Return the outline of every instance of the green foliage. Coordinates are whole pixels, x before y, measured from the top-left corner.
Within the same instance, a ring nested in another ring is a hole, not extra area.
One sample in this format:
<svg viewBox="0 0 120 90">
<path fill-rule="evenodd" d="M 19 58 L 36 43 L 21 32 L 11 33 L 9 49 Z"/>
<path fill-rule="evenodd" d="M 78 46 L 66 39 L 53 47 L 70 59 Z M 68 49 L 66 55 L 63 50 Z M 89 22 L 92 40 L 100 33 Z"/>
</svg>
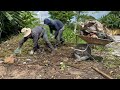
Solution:
<svg viewBox="0 0 120 90">
<path fill-rule="evenodd" d="M 19 17 L 20 12 L 16 11 L 17 12 L 9 11 L 0 11 L 0 28 L 1 36 L 5 37 L 11 34 L 12 33 L 16 33 L 16 29 L 18 29 L 19 25 L 20 21 L 19 23 L 20 19 L 20 15 Z"/>
<path fill-rule="evenodd" d="M 118 11 L 111 11 L 110 13 L 106 15 L 101 18 L 100 19 L 101 22 L 105 24 L 108 28 L 116 29 L 120 28 L 120 12 Z"/>
<path fill-rule="evenodd" d="M 87 15 L 88 11 L 75 11 L 74 14 L 75 12 L 76 21 L 79 22 L 84 22 L 86 20 L 93 19 L 94 21 L 95 18 L 93 16 Z"/>
<path fill-rule="evenodd" d="M 76 44 L 76 36 L 73 31 L 73 30 L 67 27 L 66 26 L 63 34 L 63 38 L 64 37 L 66 42 L 68 43 L 72 43 Z M 77 42 L 80 43 L 87 43 L 78 37 L 77 38 Z"/>
<path fill-rule="evenodd" d="M 77 30 L 81 30 L 81 27 L 80 24 L 81 22 L 85 22 L 86 20 L 90 20 L 91 19 L 92 20 L 96 19 L 93 16 L 87 15 L 88 11 L 74 11 L 75 14 L 75 18 L 76 20 L 75 20 L 75 24 L 74 24 L 74 31 L 76 34 Z M 80 23 L 79 22 L 80 22 Z"/>
<path fill-rule="evenodd" d="M 117 16 L 120 16 L 120 11 L 112 11 L 108 14 L 113 14 Z"/>
<path fill-rule="evenodd" d="M 104 66 L 106 66 L 108 68 L 115 68 L 120 66 L 120 62 L 119 57 L 115 57 L 115 56 L 110 55 L 106 57 L 105 57 L 103 61 Z"/>
<path fill-rule="evenodd" d="M 72 29 L 70 30 L 74 30 L 75 23 L 73 22 L 74 23 L 70 23 L 66 25 L 66 27 Z"/>
<path fill-rule="evenodd" d="M 96 19 L 92 16 L 90 16 L 86 14 L 86 16 L 84 13 L 83 15 L 79 15 L 79 20 L 77 21 L 85 22 L 87 20 L 94 20 Z"/>
<path fill-rule="evenodd" d="M 80 17 L 78 17 L 86 11 L 74 11 L 75 16 L 76 20 L 77 21 L 78 21 Z"/>
<path fill-rule="evenodd" d="M 66 24 L 63 34 L 63 36 L 65 40 L 65 43 L 71 43 L 76 44 L 76 36 L 73 31 L 73 29 L 72 29 L 67 25 Z M 50 38 L 50 32 L 49 27 L 45 25 L 44 27 L 47 31 L 48 37 L 50 41 L 54 42 L 54 39 Z M 78 37 L 77 40 L 78 38 L 77 42 L 80 43 L 86 43 L 86 42 L 82 40 Z M 73 24 L 72 22 L 71 24 Z"/>
<path fill-rule="evenodd" d="M 66 27 L 72 30 L 74 30 L 75 26 L 76 23 L 74 22 L 67 24 Z M 77 25 L 76 30 L 78 30 L 76 31 L 81 30 L 80 24 L 78 22 Z"/>
<path fill-rule="evenodd" d="M 21 28 L 26 27 L 34 27 L 34 26 L 39 24 L 40 23 L 37 18 L 33 17 L 36 16 L 32 13 L 34 12 L 28 11 L 0 11 L 0 39 L 3 38 L 5 38 L 13 34 L 18 34 L 20 32 Z"/>
<path fill-rule="evenodd" d="M 58 19 L 61 20 L 65 25 L 65 23 L 69 23 L 73 17 L 74 15 L 73 11 L 49 11 L 50 16 L 51 14 L 50 18 L 54 19 Z"/>
<path fill-rule="evenodd" d="M 61 67 L 61 70 L 64 70 L 66 66 L 64 62 L 62 62 L 60 63 Z"/>
<path fill-rule="evenodd" d="M 34 17 L 34 16 L 38 15 L 36 14 L 32 11 L 23 11 L 25 12 L 21 13 L 21 17 L 23 21 L 23 27 L 28 27 L 32 28 L 38 25 L 40 25 L 40 20 L 39 19 Z"/>
</svg>

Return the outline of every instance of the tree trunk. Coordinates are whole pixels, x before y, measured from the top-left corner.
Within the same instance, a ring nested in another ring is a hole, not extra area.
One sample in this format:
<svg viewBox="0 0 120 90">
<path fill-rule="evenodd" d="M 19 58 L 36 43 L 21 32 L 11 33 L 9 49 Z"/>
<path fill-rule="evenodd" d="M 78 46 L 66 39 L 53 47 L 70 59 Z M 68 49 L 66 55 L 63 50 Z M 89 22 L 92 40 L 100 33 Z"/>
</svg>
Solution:
<svg viewBox="0 0 120 90">
<path fill-rule="evenodd" d="M 78 18 L 80 14 L 80 11 L 76 11 L 76 21 L 74 29 L 74 33 L 76 33 L 76 32 L 78 21 L 79 18 Z"/>
<path fill-rule="evenodd" d="M 76 21 L 74 29 L 74 33 L 76 33 L 77 25 L 77 21 Z"/>
</svg>

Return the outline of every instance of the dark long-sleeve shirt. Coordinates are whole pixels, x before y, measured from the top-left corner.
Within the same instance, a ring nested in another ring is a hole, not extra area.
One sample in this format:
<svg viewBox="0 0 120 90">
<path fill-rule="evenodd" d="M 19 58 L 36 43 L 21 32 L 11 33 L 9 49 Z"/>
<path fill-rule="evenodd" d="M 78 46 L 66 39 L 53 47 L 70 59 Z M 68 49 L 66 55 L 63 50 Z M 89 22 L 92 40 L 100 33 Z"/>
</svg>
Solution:
<svg viewBox="0 0 120 90">
<path fill-rule="evenodd" d="M 59 20 L 53 20 L 45 19 L 44 22 L 44 24 L 48 25 L 50 29 L 50 33 L 53 34 L 53 30 L 58 31 L 62 28 L 63 28 L 64 24 Z"/>
</svg>

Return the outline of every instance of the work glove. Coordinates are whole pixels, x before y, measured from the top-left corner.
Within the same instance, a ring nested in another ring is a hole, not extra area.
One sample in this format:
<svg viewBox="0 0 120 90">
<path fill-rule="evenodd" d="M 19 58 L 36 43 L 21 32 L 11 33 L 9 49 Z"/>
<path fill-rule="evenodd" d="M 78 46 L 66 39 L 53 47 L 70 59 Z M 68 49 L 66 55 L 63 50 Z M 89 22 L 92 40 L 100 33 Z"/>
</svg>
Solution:
<svg viewBox="0 0 120 90">
<path fill-rule="evenodd" d="M 14 53 L 17 54 L 21 54 L 21 48 L 16 48 L 18 49 L 14 50 Z"/>
</svg>

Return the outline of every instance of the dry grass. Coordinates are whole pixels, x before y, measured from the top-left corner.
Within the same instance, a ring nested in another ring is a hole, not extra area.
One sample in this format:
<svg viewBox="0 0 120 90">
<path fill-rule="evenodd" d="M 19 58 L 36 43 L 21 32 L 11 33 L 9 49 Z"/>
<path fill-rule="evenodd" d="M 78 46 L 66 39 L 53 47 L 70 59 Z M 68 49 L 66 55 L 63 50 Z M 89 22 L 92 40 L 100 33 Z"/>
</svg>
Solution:
<svg viewBox="0 0 120 90">
<path fill-rule="evenodd" d="M 115 30 L 111 29 L 110 28 L 109 33 L 112 35 L 120 35 L 120 29 L 113 29 Z"/>
</svg>

